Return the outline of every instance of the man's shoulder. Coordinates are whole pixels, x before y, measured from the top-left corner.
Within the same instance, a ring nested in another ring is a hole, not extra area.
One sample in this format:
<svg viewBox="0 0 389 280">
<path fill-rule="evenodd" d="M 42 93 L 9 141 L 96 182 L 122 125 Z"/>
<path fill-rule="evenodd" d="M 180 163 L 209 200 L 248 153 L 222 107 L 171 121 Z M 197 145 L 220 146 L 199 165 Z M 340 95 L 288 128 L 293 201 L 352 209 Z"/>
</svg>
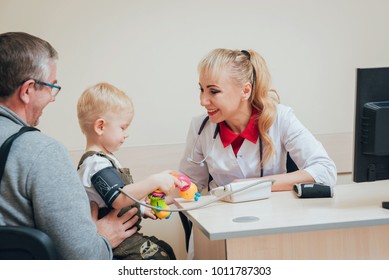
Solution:
<svg viewBox="0 0 389 280">
<path fill-rule="evenodd" d="M 22 144 L 31 149 L 35 149 L 38 147 L 42 147 L 52 145 L 59 147 L 64 147 L 61 143 L 55 139 L 39 131 L 28 131 L 20 135 L 14 142 L 12 146 Z M 0 106 L 0 116 L 1 128 L 0 139 L 1 137 L 0 143 L 12 135 L 18 132 L 23 126 L 27 125 L 26 123 L 10 110 L 3 106 Z"/>
<path fill-rule="evenodd" d="M 18 151 L 18 153 L 24 153 L 31 156 L 35 154 L 40 154 L 44 152 L 48 154 L 48 157 L 60 154 L 65 154 L 65 152 L 68 157 L 68 152 L 64 145 L 57 140 L 39 131 L 29 131 L 19 136 L 14 142 L 12 146 L 14 146 L 14 151 Z"/>
</svg>

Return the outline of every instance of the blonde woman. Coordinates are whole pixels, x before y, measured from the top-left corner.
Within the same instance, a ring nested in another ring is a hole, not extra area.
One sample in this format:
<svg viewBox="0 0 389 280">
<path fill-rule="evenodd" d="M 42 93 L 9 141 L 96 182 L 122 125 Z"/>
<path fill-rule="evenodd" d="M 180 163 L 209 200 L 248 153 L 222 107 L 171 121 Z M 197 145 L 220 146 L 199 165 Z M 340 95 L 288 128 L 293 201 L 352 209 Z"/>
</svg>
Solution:
<svg viewBox="0 0 389 280">
<path fill-rule="evenodd" d="M 318 182 L 333 186 L 336 182 L 336 167 L 321 144 L 300 122 L 293 113 L 292 109 L 280 104 L 278 95 L 271 87 L 271 78 L 265 60 L 256 52 L 252 50 L 244 50 L 214 49 L 199 64 L 200 105 L 207 111 L 203 115 L 193 118 L 187 136 L 185 152 L 179 167 L 180 172 L 187 175 L 198 187 L 199 191 L 206 191 L 222 185 L 241 180 L 262 178 L 276 180 L 272 186 L 272 191 L 280 191 L 291 190 L 296 183 L 309 182 Z M 191 223 L 185 216 L 180 213 L 180 217 L 184 227 L 186 238 L 187 258 L 191 259 L 194 253 L 191 235 Z M 294 172 L 287 172 L 287 161 L 288 153 L 296 166 Z"/>
<path fill-rule="evenodd" d="M 271 78 L 265 60 L 256 52 L 252 50 L 244 50 L 214 49 L 199 64 L 200 105 L 206 110 L 206 114 L 194 118 L 191 123 L 187 137 L 185 153 L 180 163 L 180 171 L 188 176 L 201 190 L 227 184 L 231 182 L 243 179 L 253 178 L 275 179 L 272 191 L 292 190 L 294 183 L 309 182 L 318 182 L 333 186 L 336 182 L 336 166 L 330 158 L 321 143 L 301 123 L 294 114 L 292 109 L 280 104 L 276 91 L 271 88 Z M 286 164 L 288 153 L 299 169 L 287 174 Z M 212 181 L 209 186 L 210 177 Z"/>
</svg>

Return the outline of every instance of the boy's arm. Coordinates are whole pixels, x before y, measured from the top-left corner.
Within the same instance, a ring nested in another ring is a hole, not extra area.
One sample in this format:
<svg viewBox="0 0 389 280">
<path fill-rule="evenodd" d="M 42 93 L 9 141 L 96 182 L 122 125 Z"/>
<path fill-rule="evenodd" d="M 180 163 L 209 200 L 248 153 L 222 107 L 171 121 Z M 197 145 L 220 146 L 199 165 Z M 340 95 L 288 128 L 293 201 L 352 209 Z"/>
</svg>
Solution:
<svg viewBox="0 0 389 280">
<path fill-rule="evenodd" d="M 158 189 L 165 193 L 166 195 L 170 193 L 174 189 L 176 185 L 181 186 L 181 182 L 167 171 L 156 174 L 154 174 L 141 181 L 123 187 L 122 190 L 138 200 L 140 200 L 147 196 L 154 191 Z M 112 207 L 116 209 L 124 207 L 136 202 L 121 193 L 117 197 L 112 203 Z"/>
<path fill-rule="evenodd" d="M 152 175 L 141 181 L 129 185 L 125 185 L 118 171 L 113 167 L 106 167 L 93 175 L 91 179 L 92 183 L 103 199 L 108 206 L 116 209 L 120 209 L 136 202 L 120 192 L 121 189 L 133 197 L 138 200 L 143 198 L 153 191 L 159 189 L 166 194 L 169 194 L 176 185 L 181 186 L 181 182 L 176 178 L 167 172 L 164 172 Z"/>
</svg>

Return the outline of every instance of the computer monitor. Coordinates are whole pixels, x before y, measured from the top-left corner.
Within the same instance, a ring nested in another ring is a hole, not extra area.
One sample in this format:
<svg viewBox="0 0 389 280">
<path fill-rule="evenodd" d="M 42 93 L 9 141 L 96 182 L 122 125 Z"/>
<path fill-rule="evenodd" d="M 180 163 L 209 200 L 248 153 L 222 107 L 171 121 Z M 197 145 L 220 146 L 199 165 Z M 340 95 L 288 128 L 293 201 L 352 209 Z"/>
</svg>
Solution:
<svg viewBox="0 0 389 280">
<path fill-rule="evenodd" d="M 357 69 L 356 76 L 356 100 L 354 142 L 354 157 L 353 182 L 362 182 L 389 179 L 389 67 L 384 68 L 371 68 Z"/>
</svg>

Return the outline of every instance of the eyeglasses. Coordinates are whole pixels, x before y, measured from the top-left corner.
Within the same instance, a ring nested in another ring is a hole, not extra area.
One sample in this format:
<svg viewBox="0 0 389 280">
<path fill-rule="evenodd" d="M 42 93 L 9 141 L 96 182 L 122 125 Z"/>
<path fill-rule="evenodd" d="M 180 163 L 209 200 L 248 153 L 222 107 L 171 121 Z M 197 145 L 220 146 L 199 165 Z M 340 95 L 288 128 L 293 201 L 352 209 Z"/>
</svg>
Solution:
<svg viewBox="0 0 389 280">
<path fill-rule="evenodd" d="M 51 88 L 51 93 L 52 97 L 56 97 L 60 90 L 61 90 L 61 86 L 57 85 L 58 84 L 54 84 L 43 82 L 38 80 L 34 80 L 36 84 L 41 84 L 39 85 L 47 86 Z"/>
</svg>

